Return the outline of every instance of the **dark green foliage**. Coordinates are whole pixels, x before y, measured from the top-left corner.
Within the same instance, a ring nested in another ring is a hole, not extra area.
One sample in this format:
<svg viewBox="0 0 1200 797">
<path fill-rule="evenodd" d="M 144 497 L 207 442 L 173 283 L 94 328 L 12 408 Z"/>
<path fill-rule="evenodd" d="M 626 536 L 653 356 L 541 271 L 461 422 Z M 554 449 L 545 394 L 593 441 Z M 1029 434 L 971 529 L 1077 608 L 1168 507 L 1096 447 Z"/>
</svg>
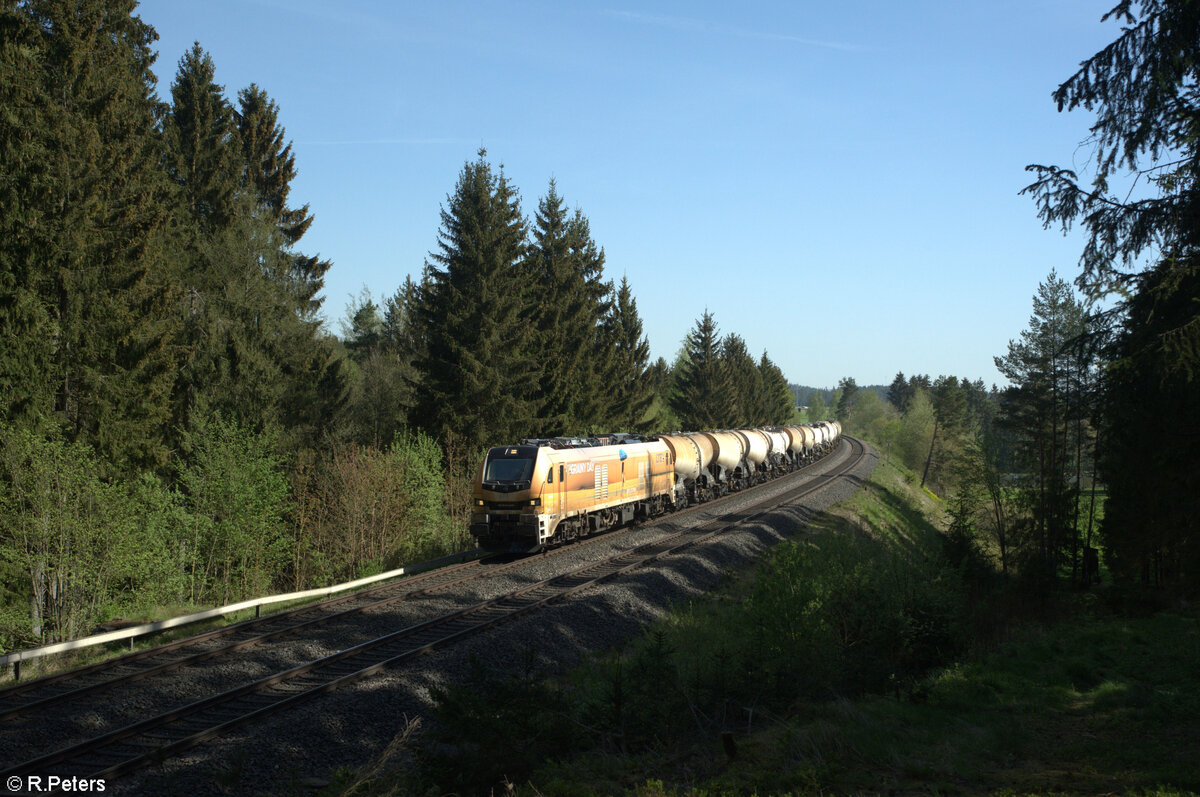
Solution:
<svg viewBox="0 0 1200 797">
<path fill-rule="evenodd" d="M 1090 188 L 1080 185 L 1074 172 L 1056 167 L 1030 166 L 1040 179 L 1026 190 L 1035 195 L 1044 223 L 1068 227 L 1078 219 L 1089 236 L 1081 260 L 1080 284 L 1096 293 L 1121 289 L 1126 297 L 1112 355 L 1118 359 L 1106 374 L 1101 409 L 1106 428 L 1100 439 L 1101 459 L 1111 492 L 1103 532 L 1119 576 L 1191 590 L 1200 585 L 1187 517 L 1194 528 L 1194 485 L 1186 480 L 1196 467 L 1176 449 L 1194 427 L 1195 374 L 1200 363 L 1200 263 L 1200 195 L 1196 192 L 1200 166 L 1200 97 L 1195 89 L 1200 72 L 1200 5 L 1162 0 L 1124 0 L 1105 16 L 1124 23 L 1117 39 L 1090 58 L 1054 94 L 1060 108 L 1094 110 L 1093 139 L 1097 164 Z M 1147 177 L 1154 190 L 1138 197 L 1113 183 L 1118 176 Z M 1152 256 L 1156 265 L 1139 274 L 1146 253 Z"/>
<path fill-rule="evenodd" d="M 201 234 L 221 229 L 229 224 L 234 214 L 234 201 L 242 180 L 243 160 L 233 108 L 223 94 L 223 87 L 215 83 L 215 67 L 211 58 L 197 43 L 179 61 L 176 77 L 171 86 L 172 103 L 164 125 L 168 148 L 168 172 L 180 189 L 183 207 Z"/>
<path fill-rule="evenodd" d="M 383 318 L 380 313 L 379 307 L 364 289 L 364 293 L 347 308 L 347 317 L 343 324 L 343 341 L 353 360 L 360 362 L 373 351 L 380 348 L 383 340 Z"/>
<path fill-rule="evenodd" d="M 838 389 L 839 395 L 835 414 L 837 419 L 843 422 L 848 418 L 853 407 L 859 389 L 855 381 L 852 377 L 845 377 L 839 381 Z"/>
<path fill-rule="evenodd" d="M 888 401 L 897 409 L 903 411 L 907 406 L 908 401 L 911 399 L 912 391 L 902 371 L 898 372 L 888 390 Z"/>
<path fill-rule="evenodd" d="M 1180 371 L 1171 367 L 1172 356 L 1156 340 L 1194 300 L 1187 297 L 1200 296 L 1200 275 L 1194 273 L 1170 293 L 1163 294 L 1154 282 L 1177 277 L 1170 265 L 1163 264 L 1147 273 L 1126 308 L 1126 316 L 1113 351 L 1116 361 L 1106 374 L 1100 438 L 1102 442 L 1101 473 L 1109 491 L 1101 533 L 1109 566 L 1121 579 L 1193 593 L 1200 588 L 1200 543 L 1195 531 L 1200 514 L 1200 469 L 1196 462 L 1200 437 L 1200 389 Z"/>
<path fill-rule="evenodd" d="M 44 301 L 41 264 L 53 241 L 38 225 L 52 209 L 56 183 L 52 153 L 54 146 L 50 117 L 57 110 L 49 101 L 49 88 L 41 75 L 45 57 L 40 29 L 30 14 L 17 12 L 14 7 L 0 11 L 0 121 L 0 164 L 4 164 L 0 185 L 0 287 L 0 418 L 37 423 L 50 418 L 54 385 L 47 378 L 54 357 L 52 304 Z"/>
<path fill-rule="evenodd" d="M 522 783 L 546 759 L 570 754 L 576 746 L 582 731 L 566 715 L 567 700 L 534 666 L 532 649 L 526 652 L 524 668 L 519 672 L 501 672 L 473 657 L 467 680 L 448 688 L 434 690 L 434 725 L 417 754 L 422 777 L 438 786 L 440 793 L 493 794 L 507 783 Z"/>
<path fill-rule="evenodd" d="M 705 311 L 685 340 L 681 359 L 676 365 L 671 406 L 683 428 L 693 430 L 726 428 L 735 422 L 736 406 L 734 402 L 733 381 L 722 356 L 718 328 L 712 314 Z"/>
<path fill-rule="evenodd" d="M 427 267 L 428 288 L 423 289 L 416 316 L 424 349 L 416 365 L 419 376 L 413 421 L 434 435 L 458 437 L 471 449 L 501 440 L 515 440 L 527 435 L 535 419 L 538 400 L 536 389 L 542 364 L 532 357 L 531 307 L 527 273 L 521 266 L 525 251 L 525 225 L 516 191 L 503 174 L 494 172 L 481 149 L 478 159 L 463 166 L 456 188 L 441 214 L 438 248 Z"/>
<path fill-rule="evenodd" d="M 643 430 L 656 428 L 661 419 L 647 416 L 657 397 L 664 395 L 667 378 L 665 361 L 659 360 L 660 369 L 651 373 L 649 340 L 645 337 L 631 288 L 626 278 L 622 277 L 616 296 L 602 322 L 599 338 L 600 361 L 608 366 L 601 371 L 603 378 L 597 386 L 596 393 L 600 404 L 597 418 L 611 430 Z"/>
<path fill-rule="evenodd" d="M 760 426 L 765 424 L 764 392 L 762 375 L 747 348 L 744 340 L 738 335 L 731 333 L 724 338 L 720 347 L 720 359 L 729 378 L 733 402 L 732 414 L 724 425 L 735 426 Z"/>
<path fill-rule="evenodd" d="M 1194 4 L 1158 0 L 1122 0 L 1104 17 L 1124 23 L 1117 39 L 1081 64 L 1081 68 L 1053 93 L 1060 110 L 1082 108 L 1097 113 L 1092 129 L 1096 168 L 1090 188 L 1080 185 L 1073 171 L 1051 166 L 1030 166 L 1040 179 L 1026 189 L 1037 201 L 1041 217 L 1047 225 L 1061 224 L 1065 230 L 1078 219 L 1089 237 L 1080 261 L 1080 283 L 1091 295 L 1134 283 L 1141 253 L 1160 250 L 1169 256 L 1171 277 L 1152 281 L 1153 291 L 1165 298 L 1182 284 L 1180 277 L 1194 273 L 1198 265 L 1187 255 L 1200 241 L 1197 208 L 1196 178 L 1200 173 L 1200 148 L 1196 147 L 1200 104 L 1195 85 L 1200 73 L 1200 11 Z M 1200 309 L 1184 302 L 1179 315 L 1163 326 L 1158 338 L 1169 354 L 1164 363 L 1190 372 L 1200 361 Z M 1143 177 L 1157 189 L 1152 196 L 1132 200 L 1113 179 L 1127 172 Z"/>
<path fill-rule="evenodd" d="M 182 307 L 181 366 L 175 393 L 176 423 L 182 426 L 194 408 L 222 414 L 258 429 L 281 421 L 291 429 L 290 445 L 309 444 L 332 422 L 331 413 L 340 402 L 342 375 L 328 343 L 318 336 L 319 323 L 313 317 L 320 303 L 315 297 L 329 263 L 300 255 L 291 248 L 312 222 L 306 208 L 291 210 L 286 202 L 296 167 L 273 101 L 255 85 L 239 94 L 241 113 L 235 113 L 216 82 L 213 60 L 197 45 L 182 58 L 172 89 L 173 102 L 165 123 L 168 170 L 179 188 L 183 218 L 180 230 L 181 281 L 187 293 Z"/>
<path fill-rule="evenodd" d="M 297 209 L 290 208 L 287 202 L 292 180 L 296 177 L 295 158 L 291 150 L 291 142 L 285 143 L 286 132 L 278 120 L 278 106 L 265 92 L 254 83 L 238 93 L 239 108 L 235 116 L 244 161 L 243 184 L 252 191 L 269 218 L 279 225 L 288 245 L 294 245 L 314 222 L 307 205 Z"/>
<path fill-rule="evenodd" d="M 16 338 L 4 337 L 0 379 L 15 389 L 4 397 L 6 413 L 36 421 L 53 416 L 71 439 L 88 442 L 117 471 L 162 464 L 167 453 L 162 436 L 172 375 L 171 330 L 166 308 L 175 302 L 163 246 L 167 186 L 159 170 L 161 152 L 154 133 L 153 30 L 132 15 L 134 2 L 60 2 L 46 0 L 4 9 L 0 29 L 4 35 L 1 85 L 5 93 L 1 136 L 6 152 L 0 227 L 5 233 L 0 262 L 0 321 Z"/>
<path fill-rule="evenodd" d="M 692 718 L 688 716 L 686 699 L 679 687 L 679 675 L 675 659 L 676 653 L 667 641 L 665 633 L 660 631 L 648 634 L 634 643 L 629 651 L 617 650 L 595 663 L 595 669 L 588 673 L 588 683 L 584 691 L 585 701 L 575 709 L 582 717 L 582 724 L 594 733 L 592 741 L 606 749 L 627 754 L 649 749 L 658 749 L 671 744 L 682 735 L 689 735 L 693 726 Z"/>
<path fill-rule="evenodd" d="M 286 286 L 302 318 L 312 320 L 324 300 L 317 296 L 323 286 L 323 277 L 331 265 L 330 261 L 297 253 L 291 249 L 310 227 L 314 219 L 307 204 L 297 209 L 289 208 L 288 201 L 292 180 L 296 177 L 295 159 L 290 142 L 285 143 L 286 132 L 278 120 L 278 106 L 258 85 L 252 84 L 238 93 L 239 109 L 235 114 L 244 163 L 241 188 L 255 196 L 258 214 L 276 226 L 281 234 L 281 248 L 286 250 L 282 273 L 275 275 L 276 282 Z"/>
<path fill-rule="evenodd" d="M 762 653 L 767 670 L 763 675 L 783 693 L 772 694 L 772 699 L 820 697 L 886 689 L 891 682 L 911 679 L 955 652 L 962 643 L 953 585 L 946 575 L 913 573 L 872 543 L 847 534 L 783 547 L 771 560 L 747 603 L 747 612 L 753 619 L 753 644 Z"/>
<path fill-rule="evenodd" d="M 1035 560 L 1043 579 L 1052 580 L 1063 563 L 1076 564 L 1079 553 L 1078 516 L 1080 459 L 1091 451 L 1086 428 L 1080 421 L 1090 413 L 1080 384 L 1094 364 L 1086 350 L 1076 345 L 1088 331 L 1088 318 L 1068 285 L 1052 273 L 1034 297 L 1034 313 L 1019 342 L 1011 340 L 1007 356 L 995 358 L 997 369 L 1013 384 L 1001 394 L 999 424 L 1012 435 L 1016 470 L 1029 475 L 1022 484 L 1032 516 L 1030 525 L 1035 547 L 1027 553 Z"/>
<path fill-rule="evenodd" d="M 604 254 L 591 238 L 589 223 L 579 210 L 569 215 L 552 179 L 546 196 L 540 200 L 524 265 L 534 292 L 532 315 L 537 331 L 533 354 L 541 360 L 540 405 L 535 431 L 540 436 L 553 436 L 580 431 L 593 424 L 604 410 L 606 374 L 610 350 L 600 342 L 600 321 L 606 313 L 611 286 L 603 281 Z"/>
<path fill-rule="evenodd" d="M 387 300 L 387 312 L 383 315 L 365 290 L 363 295 L 347 309 L 348 318 L 343 321 L 344 345 L 350 354 L 347 369 L 350 391 L 345 415 L 348 428 L 346 436 L 357 443 L 388 448 L 404 424 L 407 411 L 412 403 L 412 356 L 404 354 L 404 341 L 407 335 L 408 322 L 403 292 Z"/>
<path fill-rule="evenodd" d="M 769 425 L 782 425 L 792 422 L 795 405 L 793 397 L 786 378 L 780 368 L 770 360 L 765 349 L 758 365 L 763 385 L 763 404 L 764 410 L 763 423 Z"/>
</svg>

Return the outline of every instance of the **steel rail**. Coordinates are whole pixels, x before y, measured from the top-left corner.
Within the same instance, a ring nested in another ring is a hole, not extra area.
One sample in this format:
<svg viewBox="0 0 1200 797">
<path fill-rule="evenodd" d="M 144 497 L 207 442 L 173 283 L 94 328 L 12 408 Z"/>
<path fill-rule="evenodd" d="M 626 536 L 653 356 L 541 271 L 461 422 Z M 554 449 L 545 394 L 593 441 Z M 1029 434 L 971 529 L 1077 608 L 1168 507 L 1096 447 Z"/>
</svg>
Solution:
<svg viewBox="0 0 1200 797">
<path fill-rule="evenodd" d="M 119 688 L 131 683 L 247 649 L 257 645 L 318 627 L 378 608 L 423 596 L 519 565 L 512 562 L 482 571 L 482 559 L 432 572 L 441 576 L 395 582 L 328 601 L 244 622 L 117 659 L 61 674 L 48 682 L 40 679 L 21 691 L 44 691 L 48 685 L 50 693 L 0 710 L 0 721 L 35 711 L 39 711 L 109 689 Z M 184 655 L 156 664 L 153 659 L 216 639 L 237 635 L 251 630 L 252 635 L 214 648 Z M 396 593 L 332 613 L 322 613 L 337 605 L 388 592 Z M 82 684 L 53 692 L 53 687 L 65 681 L 72 684 L 82 680 Z M 132 665 L 146 665 L 131 672 L 118 672 Z M 467 574 L 447 579 L 446 575 L 467 570 Z M 0 702 L 11 696 L 5 693 L 0 693 Z M 302 617 L 314 613 L 319 615 L 308 619 Z M 89 681 L 89 676 L 99 676 L 99 680 Z"/>
</svg>

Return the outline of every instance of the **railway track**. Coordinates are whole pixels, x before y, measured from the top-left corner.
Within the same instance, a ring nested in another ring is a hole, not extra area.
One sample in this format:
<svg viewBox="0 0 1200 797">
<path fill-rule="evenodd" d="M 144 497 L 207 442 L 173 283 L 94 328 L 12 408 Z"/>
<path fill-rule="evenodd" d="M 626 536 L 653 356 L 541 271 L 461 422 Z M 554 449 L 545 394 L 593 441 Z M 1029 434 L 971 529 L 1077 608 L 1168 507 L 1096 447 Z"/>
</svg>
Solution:
<svg viewBox="0 0 1200 797">
<path fill-rule="evenodd" d="M 620 553 L 347 648 L 332 654 L 190 703 L 10 767 L 1 773 L 5 778 L 52 772 L 64 776 L 111 778 L 150 762 L 158 762 L 226 731 L 342 687 L 496 625 L 713 538 L 735 526 L 817 490 L 853 469 L 863 455 L 863 445 L 847 437 L 849 462 L 826 474 L 794 474 L 802 483 L 753 506 Z M 5 709 L 12 716 L 40 711 L 132 680 L 152 677 L 383 605 L 439 590 L 522 564 L 519 560 L 489 567 L 479 562 L 466 563 L 319 604 L 234 626 L 108 663 L 135 670 L 104 681 L 103 665 L 86 669 L 74 683 L 68 678 L 45 679 L 22 686 L 20 702 Z M 685 511 L 716 508 L 720 502 L 710 502 Z M 53 692 L 35 697 L 38 685 Z M 191 652 L 178 654 L 192 642 Z M 210 649 L 196 650 L 195 646 L 213 645 Z"/>
</svg>

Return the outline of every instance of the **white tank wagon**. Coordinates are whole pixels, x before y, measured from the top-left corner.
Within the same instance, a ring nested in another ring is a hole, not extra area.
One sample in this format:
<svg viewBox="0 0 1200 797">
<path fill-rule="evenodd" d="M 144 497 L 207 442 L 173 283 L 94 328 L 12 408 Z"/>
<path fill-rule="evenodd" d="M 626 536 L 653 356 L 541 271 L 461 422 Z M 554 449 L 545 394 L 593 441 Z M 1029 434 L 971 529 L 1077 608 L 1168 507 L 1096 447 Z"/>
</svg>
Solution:
<svg viewBox="0 0 1200 797">
<path fill-rule="evenodd" d="M 745 459 L 748 465 L 748 474 L 753 480 L 760 481 L 769 467 L 768 462 L 770 447 L 770 440 L 764 432 L 756 429 L 740 429 L 733 432 L 741 437 L 746 443 Z"/>
<path fill-rule="evenodd" d="M 700 434 L 709 439 L 713 447 L 713 458 L 710 464 L 710 470 L 717 482 L 724 486 L 735 486 L 748 470 L 745 461 L 746 443 L 743 437 L 731 432 L 704 432 Z"/>
<path fill-rule="evenodd" d="M 675 490 L 676 500 L 686 500 L 689 504 L 709 499 L 712 488 L 712 478 L 709 471 L 714 452 L 712 442 L 704 434 L 689 434 L 660 435 L 658 439 L 667 445 L 673 459 L 675 478 Z"/>
<path fill-rule="evenodd" d="M 840 434 L 840 423 L 835 427 L 834 422 L 825 421 L 821 421 L 811 425 L 817 435 L 817 448 L 821 451 L 826 452 L 832 449 Z"/>
<path fill-rule="evenodd" d="M 796 427 L 802 435 L 806 461 L 810 460 L 816 455 L 817 449 L 817 436 L 814 429 L 806 425 Z"/>
<path fill-rule="evenodd" d="M 770 445 L 768 460 L 772 469 L 789 469 L 794 467 L 794 461 L 790 454 L 790 439 L 786 432 L 781 429 L 767 429 L 762 431 L 768 438 Z"/>
<path fill-rule="evenodd" d="M 824 450 L 826 439 L 826 433 L 823 424 L 819 423 L 809 424 L 808 427 L 815 437 L 814 450 L 819 452 Z"/>
<path fill-rule="evenodd" d="M 807 427 L 800 425 L 790 425 L 783 428 L 789 439 L 789 450 L 795 463 L 799 465 L 807 461 L 811 455 L 814 445 L 815 437 Z"/>
</svg>

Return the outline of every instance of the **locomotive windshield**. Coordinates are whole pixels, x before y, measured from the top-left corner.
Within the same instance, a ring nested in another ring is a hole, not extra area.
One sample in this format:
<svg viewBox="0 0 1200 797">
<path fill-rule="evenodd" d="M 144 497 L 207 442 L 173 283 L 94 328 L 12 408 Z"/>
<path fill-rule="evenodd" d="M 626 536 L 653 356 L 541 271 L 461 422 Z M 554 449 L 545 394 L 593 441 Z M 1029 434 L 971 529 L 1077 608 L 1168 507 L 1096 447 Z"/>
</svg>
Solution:
<svg viewBox="0 0 1200 797">
<path fill-rule="evenodd" d="M 494 448 L 488 454 L 484 475 L 484 482 L 527 482 L 531 480 L 533 472 L 537 449 L 529 446 L 516 446 L 518 447 Z"/>
</svg>

